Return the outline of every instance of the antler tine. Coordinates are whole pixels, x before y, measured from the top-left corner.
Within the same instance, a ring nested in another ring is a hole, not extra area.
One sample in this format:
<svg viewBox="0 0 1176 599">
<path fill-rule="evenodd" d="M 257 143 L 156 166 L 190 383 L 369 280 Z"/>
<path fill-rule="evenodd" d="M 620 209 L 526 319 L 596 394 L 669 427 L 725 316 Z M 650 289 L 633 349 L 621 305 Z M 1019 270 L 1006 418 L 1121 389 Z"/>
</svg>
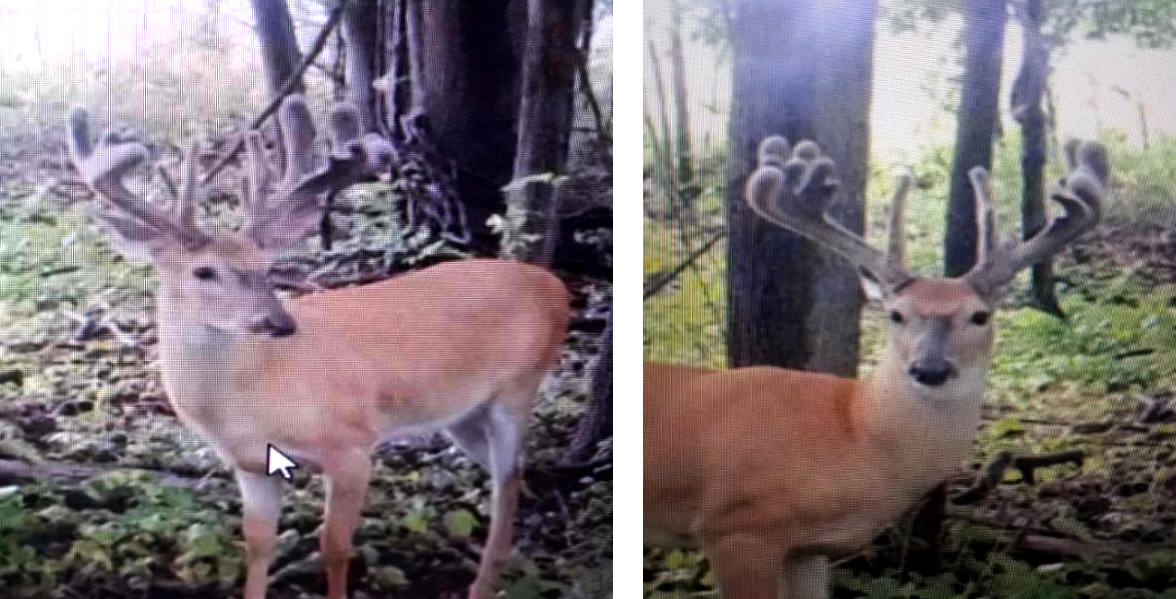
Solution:
<svg viewBox="0 0 1176 599">
<path fill-rule="evenodd" d="M 1019 271 L 1045 259 L 1061 250 L 1078 236 L 1094 227 L 1101 220 L 1102 206 L 1106 194 L 1105 187 L 1109 177 L 1109 166 L 1104 148 L 1096 142 L 1066 143 L 1067 164 L 1072 168 L 1063 178 L 1064 186 L 1055 186 L 1051 191 L 1050 197 L 1063 207 L 1063 214 L 1054 217 L 1040 232 L 1030 239 L 1006 248 L 995 248 L 994 234 L 988 234 L 987 260 L 981 260 L 965 277 L 978 290 L 990 293 L 1013 278 Z M 991 204 L 991 187 L 987 180 L 987 173 L 978 168 L 973 170 L 972 175 L 979 205 L 981 189 Z M 985 225 L 991 231 L 991 207 Z M 981 185 L 976 185 L 978 174 Z"/>
<path fill-rule="evenodd" d="M 345 103 L 337 103 L 331 111 L 329 123 L 329 134 L 333 152 L 343 152 L 346 144 L 360 137 L 360 122 L 358 112 L 352 105 Z"/>
<path fill-rule="evenodd" d="M 282 104 L 279 113 L 283 143 L 286 152 L 284 176 L 280 187 L 284 190 L 292 189 L 304 178 L 314 171 L 315 163 L 313 148 L 316 131 L 309 109 L 304 98 L 299 95 L 291 95 Z"/>
<path fill-rule="evenodd" d="M 188 246 L 200 245 L 206 240 L 205 236 L 193 227 L 189 229 L 175 220 L 165 211 L 153 206 L 125 188 L 122 180 L 130 171 L 147 160 L 149 151 L 142 144 L 122 141 L 120 136 L 115 133 L 105 133 L 96 149 L 90 139 L 88 113 L 82 107 L 74 107 L 68 115 L 68 144 L 71 158 L 86 182 L 93 190 L 116 208 L 150 229 L 166 234 Z M 97 215 L 110 223 L 118 223 L 121 228 L 128 229 L 126 218 L 101 210 Z"/>
<path fill-rule="evenodd" d="M 828 214 L 827 207 L 839 182 L 833 177 L 834 162 L 821 155 L 818 144 L 808 140 L 800 142 L 791 152 L 791 158 L 785 160 L 788 143 L 783 137 L 773 136 L 762 141 L 759 148 L 759 163 L 745 189 L 745 198 L 751 208 L 760 216 L 838 254 L 883 284 L 895 286 L 910 278 L 901 262 L 902 252 L 901 240 L 890 246 L 892 259 L 838 223 Z M 902 226 L 902 203 L 906 193 L 904 184 L 900 183 L 900 193 L 896 193 L 897 209 L 891 225 Z"/>
<path fill-rule="evenodd" d="M 758 164 L 762 166 L 767 165 L 774 166 L 782 170 L 789 159 L 791 154 L 791 149 L 788 141 L 783 136 L 770 136 L 761 141 L 757 154 Z"/>
<path fill-rule="evenodd" d="M 977 226 L 977 254 L 974 268 L 992 268 L 991 264 L 997 259 L 995 254 L 999 247 L 998 232 L 995 227 L 994 212 L 994 193 L 988 171 L 983 167 L 977 166 L 969 171 L 969 177 L 973 187 L 975 203 L 975 215 Z"/>
<path fill-rule="evenodd" d="M 320 199 L 325 192 L 341 189 L 379 171 L 392 155 L 391 146 L 376 134 L 361 135 L 357 113 L 349 104 L 339 104 L 333 110 L 328 128 L 333 150 L 327 155 L 327 164 L 316 171 L 309 164 L 314 136 L 314 128 L 305 100 L 300 96 L 290 96 L 283 105 L 280 114 L 287 153 L 287 169 L 278 187 L 265 202 L 266 209 L 254 209 L 254 217 L 246 224 L 246 233 L 263 246 L 284 246 L 304 238 L 316 229 L 323 209 Z"/>
<path fill-rule="evenodd" d="M 245 142 L 247 162 L 245 176 L 245 196 L 243 200 L 243 205 L 248 211 L 252 212 L 264 209 L 265 199 L 272 181 L 272 171 L 265 152 L 263 137 L 259 131 L 248 131 L 245 136 Z"/>
<path fill-rule="evenodd" d="M 902 168 L 896 175 L 896 188 L 888 205 L 890 210 L 888 226 L 887 266 L 896 275 L 906 270 L 905 231 L 905 213 L 906 199 L 912 186 L 913 176 L 908 168 Z"/>
<path fill-rule="evenodd" d="M 350 147 L 354 144 L 362 144 L 365 161 L 363 169 L 365 175 L 377 175 L 388 168 L 395 153 L 391 145 L 382 137 L 373 133 L 361 134 L 359 113 L 350 103 L 337 103 L 332 111 L 330 119 L 330 133 L 332 152 L 341 156 L 347 156 L 354 152 Z"/>
<path fill-rule="evenodd" d="M 192 142 L 186 154 L 181 157 L 181 180 L 177 198 L 177 218 L 179 226 L 183 229 L 194 231 L 198 230 L 195 220 L 195 207 L 197 200 L 197 193 L 198 189 L 195 165 L 199 150 L 197 142 Z"/>
</svg>

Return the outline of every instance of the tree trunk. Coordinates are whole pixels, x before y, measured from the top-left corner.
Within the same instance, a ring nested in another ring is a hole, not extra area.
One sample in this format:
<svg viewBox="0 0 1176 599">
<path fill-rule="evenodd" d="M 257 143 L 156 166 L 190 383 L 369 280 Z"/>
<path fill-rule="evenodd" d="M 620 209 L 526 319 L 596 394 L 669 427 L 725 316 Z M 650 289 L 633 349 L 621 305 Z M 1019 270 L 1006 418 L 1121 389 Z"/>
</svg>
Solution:
<svg viewBox="0 0 1176 599">
<path fill-rule="evenodd" d="M 515 178 L 544 173 L 562 173 L 566 156 L 573 105 L 573 97 L 579 52 L 576 46 L 581 9 L 578 1 L 528 0 L 528 27 L 525 52 L 522 63 L 522 82 L 518 128 L 518 137 L 513 170 Z"/>
<path fill-rule="evenodd" d="M 693 186 L 693 154 L 689 118 L 684 55 L 682 44 L 681 0 L 670 0 L 669 6 L 671 27 L 670 36 L 669 61 L 670 87 L 674 105 L 676 171 L 679 194 L 685 194 L 687 189 Z M 684 198 L 683 202 L 692 202 L 693 198 Z"/>
<path fill-rule="evenodd" d="M 1027 0 L 1021 15 L 1024 42 L 1020 70 L 1014 83 L 1011 95 L 1011 113 L 1022 129 L 1022 151 L 1021 158 L 1022 180 L 1022 236 L 1027 239 L 1038 233 L 1045 226 L 1047 218 L 1044 196 L 1044 169 L 1047 147 L 1045 126 L 1046 120 L 1042 104 L 1049 62 L 1049 51 L 1042 40 L 1040 29 L 1042 14 L 1041 0 Z M 1033 304 L 1038 308 L 1057 317 L 1065 317 L 1055 293 L 1051 259 L 1033 265 L 1031 275 Z"/>
<path fill-rule="evenodd" d="M 655 111 L 659 117 L 658 127 L 653 128 L 652 142 L 654 146 L 653 155 L 661 158 L 653 162 L 655 189 L 661 189 L 670 218 L 679 223 L 692 221 L 688 206 L 682 203 L 675 169 L 673 137 L 670 118 L 670 110 L 661 73 L 660 59 L 652 38 L 647 38 L 646 55 L 650 65 L 650 80 L 645 84 L 653 89 Z"/>
<path fill-rule="evenodd" d="M 976 258 L 977 238 L 974 195 L 967 171 L 977 166 L 992 168 L 992 145 L 998 110 L 1003 39 L 1006 19 L 1006 0 L 967 0 L 965 16 L 965 62 L 950 183 L 945 242 L 945 274 L 950 277 L 958 276 L 970 269 Z"/>
<path fill-rule="evenodd" d="M 301 58 L 296 39 L 293 24 L 286 0 L 250 0 L 256 23 L 256 33 L 261 51 L 270 99 L 276 96 L 286 82 L 296 74 Z M 295 94 L 304 90 L 303 84 L 299 80 L 294 89 Z"/>
<path fill-rule="evenodd" d="M 474 234 L 472 245 L 478 254 L 497 254 L 498 238 L 484 226 L 489 215 L 503 212 L 503 198 L 500 188 L 510 181 L 517 142 L 516 131 L 519 102 L 520 64 L 526 19 L 525 5 L 517 0 L 435 0 L 424 4 L 422 0 L 409 0 L 409 44 L 419 50 L 413 70 L 414 95 L 419 93 L 422 121 L 426 123 L 441 155 L 453 160 L 458 170 L 456 186 Z"/>
<path fill-rule="evenodd" d="M 573 110 L 573 98 L 579 53 L 576 45 L 581 9 L 577 1 L 529 0 L 525 53 L 522 62 L 522 84 L 519 110 L 518 135 L 513 172 L 515 182 L 539 175 L 559 175 L 564 169 Z M 517 259 L 544 265 L 550 264 L 558 234 L 557 204 L 559 195 L 551 181 L 530 181 L 508 194 L 509 210 L 521 221 L 524 235 L 538 237 L 538 241 L 524 245 L 522 251 L 515 254 Z"/>
<path fill-rule="evenodd" d="M 864 224 L 863 210 L 868 150 L 868 122 L 876 2 L 868 1 L 836 6 L 823 2 L 777 2 L 769 0 L 739 0 L 733 22 L 734 83 L 727 201 L 728 245 L 728 361 L 732 367 L 756 364 L 769 364 L 852 376 L 856 372 L 861 292 L 853 267 L 806 241 L 759 218 L 747 207 L 742 194 L 746 178 L 754 166 L 758 142 L 768 134 L 781 133 L 793 142 L 813 138 L 836 163 L 841 184 L 832 214 L 848 229 L 861 234 Z"/>
<path fill-rule="evenodd" d="M 592 369 L 592 402 L 583 413 L 575 432 L 570 446 L 568 463 L 581 463 L 590 460 L 599 442 L 612 435 L 613 376 L 612 343 L 612 316 L 601 339 L 601 353 Z"/>
<path fill-rule="evenodd" d="M 521 41 L 524 37 L 526 14 L 519 3 L 512 0 L 434 0 L 420 7 L 420 0 L 416 0 L 420 27 L 422 103 L 442 152 L 456 160 L 460 166 L 472 170 L 500 187 L 511 179 L 519 95 Z"/>
<path fill-rule="evenodd" d="M 377 0 L 349 0 L 345 8 L 341 25 L 341 32 L 346 45 L 345 79 L 347 87 L 346 100 L 359 110 L 361 128 L 364 132 L 376 130 L 375 116 L 376 111 L 374 90 L 372 86 L 375 76 L 377 44 L 377 23 L 380 16 Z"/>
<path fill-rule="evenodd" d="M 384 32 L 384 40 L 386 72 L 379 74 L 385 78 L 383 86 L 385 124 L 391 137 L 400 141 L 404 139 L 400 123 L 402 118 L 408 116 L 413 107 L 413 91 L 409 33 L 407 28 L 410 2 L 406 0 L 389 0 L 391 5 L 390 15 L 381 15 L 388 20 Z M 419 56 L 419 45 L 417 51 Z"/>
<path fill-rule="evenodd" d="M 608 56 L 602 60 L 597 59 L 594 43 L 594 1 L 583 2 L 579 44 L 581 60 L 577 90 L 578 94 L 574 101 L 572 130 L 569 139 L 569 145 L 567 171 L 573 171 L 583 168 L 603 168 L 611 171 L 611 138 L 609 125 L 612 103 L 611 48 L 608 49 Z M 600 80 L 594 76 L 597 66 L 603 62 L 607 65 L 607 77 Z"/>
</svg>

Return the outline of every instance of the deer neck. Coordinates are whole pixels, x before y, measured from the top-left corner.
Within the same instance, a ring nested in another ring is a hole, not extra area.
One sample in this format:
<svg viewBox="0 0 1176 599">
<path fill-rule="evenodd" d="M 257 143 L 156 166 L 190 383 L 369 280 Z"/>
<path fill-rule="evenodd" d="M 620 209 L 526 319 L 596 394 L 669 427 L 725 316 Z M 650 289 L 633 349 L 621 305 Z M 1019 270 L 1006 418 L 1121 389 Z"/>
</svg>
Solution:
<svg viewBox="0 0 1176 599">
<path fill-rule="evenodd" d="M 157 294 L 157 325 L 159 333 L 161 363 L 164 371 L 164 379 L 173 394 L 191 391 L 198 380 L 202 391 L 209 392 L 208 385 L 230 384 L 239 380 L 238 373 L 247 373 L 252 369 L 253 357 L 257 352 L 256 336 L 215 328 L 197 320 L 191 306 L 162 286 Z M 218 376 L 209 376 L 214 371 Z"/>
</svg>

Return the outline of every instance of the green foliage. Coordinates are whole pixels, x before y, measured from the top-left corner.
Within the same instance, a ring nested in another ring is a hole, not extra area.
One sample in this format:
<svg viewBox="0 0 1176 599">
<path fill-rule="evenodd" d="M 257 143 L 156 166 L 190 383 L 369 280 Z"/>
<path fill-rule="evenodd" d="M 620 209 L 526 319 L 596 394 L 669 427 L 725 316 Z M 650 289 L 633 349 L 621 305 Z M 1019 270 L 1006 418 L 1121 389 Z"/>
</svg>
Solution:
<svg viewBox="0 0 1176 599">
<path fill-rule="evenodd" d="M 652 360 L 720 366 L 725 363 L 725 263 L 723 259 L 726 244 L 719 242 L 693 266 L 682 272 L 676 281 L 645 302 L 644 323 L 646 356 Z M 644 239 L 644 270 L 647 277 L 661 277 L 674 268 L 695 246 L 684 246 L 673 225 L 664 226 L 647 218 Z"/>
<path fill-rule="evenodd" d="M 1166 305 L 1173 295 L 1172 288 L 1151 289 L 1137 278 L 1124 274 L 1099 284 L 1101 292 L 1097 298 L 1085 299 L 1073 292 L 1063 296 L 1063 308 L 1069 316 L 1066 322 L 1029 308 L 1006 312 L 1000 319 L 1001 333 L 992 368 L 993 378 L 1007 383 L 1001 386 L 1015 395 L 1031 395 L 1058 385 L 1079 386 L 1096 394 L 1134 389 L 1139 390 L 1151 388 L 1165 377 L 1166 364 L 1148 353 L 1137 355 L 1137 350 L 1176 352 L 1170 332 L 1176 327 L 1176 316 Z"/>
<path fill-rule="evenodd" d="M 1176 137 L 1164 134 L 1152 141 L 1148 148 L 1144 148 L 1128 142 L 1124 133 L 1117 131 L 1104 131 L 1100 139 L 1108 146 L 1115 181 L 1109 213 L 1110 218 L 1121 225 L 1142 224 L 1168 225 L 1176 220 Z"/>
<path fill-rule="evenodd" d="M 1041 3 L 1047 12 L 1045 30 L 1063 38 L 1079 37 L 1089 39 L 1101 39 L 1110 34 L 1130 35 L 1142 47 L 1170 47 L 1176 39 L 1176 3 L 1172 0 L 1105 0 L 1094 2 L 1083 0 L 1047 1 Z M 935 26 L 963 10 L 965 0 L 883 0 L 880 5 L 880 18 L 896 32 L 907 32 Z"/>
<path fill-rule="evenodd" d="M 141 304 L 148 292 L 146 268 L 129 265 L 100 241 L 98 232 L 89 226 L 86 218 L 76 209 L 50 214 L 45 210 L 57 201 L 31 191 L 22 197 L 0 204 L 0 303 L 15 312 L 27 312 L 83 301 L 81 290 L 99 291 L 104 286 L 113 285 L 131 292 Z"/>
<path fill-rule="evenodd" d="M 1113 33 L 1130 35 L 1142 47 L 1171 47 L 1176 37 L 1176 3 L 1172 0 L 1106 0 L 1098 2 L 1083 2 L 1079 0 L 1068 0 L 1060 4 L 1070 13 L 1081 11 L 1076 18 L 1081 26 L 1080 33 L 1088 38 L 1098 39 Z"/>
<path fill-rule="evenodd" d="M 88 481 L 80 490 L 85 499 L 65 500 L 60 491 L 49 487 L 25 487 L 0 501 L 0 583 L 20 597 L 39 597 L 65 583 L 75 584 L 86 579 L 94 583 L 117 576 L 128 588 L 147 589 L 161 573 L 171 573 L 188 582 L 233 584 L 243 571 L 234 529 L 224 526 L 217 514 L 201 510 L 187 489 L 161 486 L 117 473 Z M 76 509 L 67 507 L 71 502 L 79 505 Z"/>
</svg>

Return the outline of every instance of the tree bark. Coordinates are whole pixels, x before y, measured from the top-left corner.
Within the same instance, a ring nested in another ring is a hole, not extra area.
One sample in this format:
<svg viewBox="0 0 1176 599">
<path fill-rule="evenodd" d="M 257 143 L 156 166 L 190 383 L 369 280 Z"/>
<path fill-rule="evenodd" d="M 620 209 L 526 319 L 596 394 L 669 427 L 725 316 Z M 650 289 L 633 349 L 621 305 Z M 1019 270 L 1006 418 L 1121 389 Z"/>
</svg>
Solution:
<svg viewBox="0 0 1176 599">
<path fill-rule="evenodd" d="M 730 367 L 767 364 L 853 376 L 857 369 L 859 320 L 862 297 L 855 272 L 846 262 L 759 218 L 746 205 L 742 194 L 745 181 L 754 166 L 757 145 L 764 136 L 778 132 L 794 142 L 813 138 L 837 164 L 837 173 L 842 182 L 832 215 L 846 227 L 860 234 L 864 227 L 863 204 L 867 172 L 868 124 L 876 2 L 867 1 L 835 6 L 822 2 L 777 2 L 769 0 L 739 0 L 733 22 L 734 81 L 727 194 L 728 250 L 728 359 Z"/>
<path fill-rule="evenodd" d="M 358 109 L 362 131 L 375 131 L 376 97 L 372 85 L 375 75 L 377 44 L 377 19 L 380 18 L 377 0 L 349 0 L 344 10 L 341 26 L 342 35 L 346 45 L 346 57 L 344 75 L 347 87 L 346 100 Z"/>
<path fill-rule="evenodd" d="M 579 52 L 576 46 L 582 0 L 576 1 L 528 0 L 528 27 L 522 65 L 522 81 L 518 127 L 518 142 L 516 147 L 513 172 L 515 178 L 544 173 L 561 174 L 566 159 Z"/>
<path fill-rule="evenodd" d="M 256 23 L 256 32 L 263 60 L 264 69 L 270 98 L 276 96 L 286 82 L 296 75 L 301 58 L 296 39 L 293 24 L 286 0 L 250 0 Z M 294 92 L 300 92 L 305 89 L 300 79 L 295 85 Z"/>
<path fill-rule="evenodd" d="M 681 0 L 670 0 L 669 7 L 671 25 L 669 55 L 670 87 L 674 105 L 676 171 L 679 194 L 684 194 L 693 184 L 693 156 L 688 107 L 688 94 L 685 77 L 685 63 L 681 37 L 682 30 Z"/>
<path fill-rule="evenodd" d="M 1044 44 L 1040 31 L 1042 16 L 1041 0 L 1027 0 L 1022 14 L 1023 43 L 1022 62 L 1011 92 L 1011 113 L 1022 129 L 1021 169 L 1022 173 L 1022 232 L 1025 239 L 1035 236 L 1045 225 L 1047 218 L 1044 196 L 1044 166 L 1046 159 L 1046 120 L 1042 104 L 1049 63 L 1049 50 Z M 1033 304 L 1038 308 L 1057 317 L 1065 317 L 1056 297 L 1051 259 L 1047 259 L 1032 266 L 1031 276 Z"/>
<path fill-rule="evenodd" d="M 516 182 L 538 175 L 558 175 L 564 171 L 572 116 L 578 53 L 576 46 L 581 10 L 578 1 L 529 0 L 526 44 L 522 62 L 522 83 L 518 122 L 518 140 L 515 152 L 513 175 Z M 537 241 L 525 244 L 515 257 L 521 260 L 544 265 L 550 264 L 558 236 L 558 195 L 551 180 L 529 182 L 508 194 L 509 210 L 521 220 L 524 235 L 538 237 Z"/>
<path fill-rule="evenodd" d="M 965 11 L 965 54 L 961 102 L 957 114 L 957 129 L 950 182 L 945 243 L 945 274 L 950 277 L 962 275 L 972 267 L 976 258 L 977 238 L 974 195 L 967 171 L 977 166 L 992 168 L 992 144 L 997 121 L 1006 8 L 1005 0 L 968 0 Z"/>
<path fill-rule="evenodd" d="M 600 441 L 612 435 L 613 377 L 612 343 L 613 337 L 612 316 L 601 339 L 601 352 L 592 369 L 592 381 L 591 385 L 592 397 L 591 403 L 584 411 L 574 434 L 570 447 L 568 463 L 581 463 L 590 460 Z"/>
<path fill-rule="evenodd" d="M 520 63 L 525 38 L 526 18 L 525 4 L 519 0 L 437 0 L 424 4 L 422 0 L 409 0 L 410 59 L 418 62 L 412 67 L 414 103 L 423 109 L 418 111 L 441 155 L 453 160 L 457 168 L 456 188 L 465 208 L 474 236 L 471 246 L 479 254 L 498 254 L 498 238 L 485 227 L 489 215 L 503 213 L 504 206 L 501 188 L 512 179 L 519 103 Z"/>
<path fill-rule="evenodd" d="M 501 187 L 511 179 L 516 140 L 520 74 L 520 60 L 526 20 L 525 5 L 513 0 L 435 0 L 423 5 L 417 0 L 420 36 L 422 103 L 442 152 L 460 164 Z"/>
<path fill-rule="evenodd" d="M 385 15 L 388 24 L 384 33 L 385 58 L 386 72 L 379 74 L 384 77 L 385 125 L 393 138 L 403 141 L 403 134 L 400 124 L 402 118 L 408 116 L 413 107 L 413 89 L 412 82 L 413 78 L 410 53 L 411 49 L 408 29 L 410 6 L 409 0 L 388 0 L 392 5 L 390 15 Z M 419 56 L 419 46 L 417 52 Z"/>
<path fill-rule="evenodd" d="M 658 116 L 658 126 L 650 129 L 653 133 L 652 140 L 654 147 L 653 156 L 661 158 L 653 161 L 655 187 L 661 190 L 670 218 L 679 223 L 691 221 L 688 207 L 680 201 L 679 188 L 675 166 L 673 135 L 671 127 L 670 110 L 661 73 L 660 58 L 652 38 L 648 38 L 646 48 L 646 56 L 649 62 L 651 78 L 646 85 L 651 87 L 654 95 L 655 111 Z"/>
</svg>

